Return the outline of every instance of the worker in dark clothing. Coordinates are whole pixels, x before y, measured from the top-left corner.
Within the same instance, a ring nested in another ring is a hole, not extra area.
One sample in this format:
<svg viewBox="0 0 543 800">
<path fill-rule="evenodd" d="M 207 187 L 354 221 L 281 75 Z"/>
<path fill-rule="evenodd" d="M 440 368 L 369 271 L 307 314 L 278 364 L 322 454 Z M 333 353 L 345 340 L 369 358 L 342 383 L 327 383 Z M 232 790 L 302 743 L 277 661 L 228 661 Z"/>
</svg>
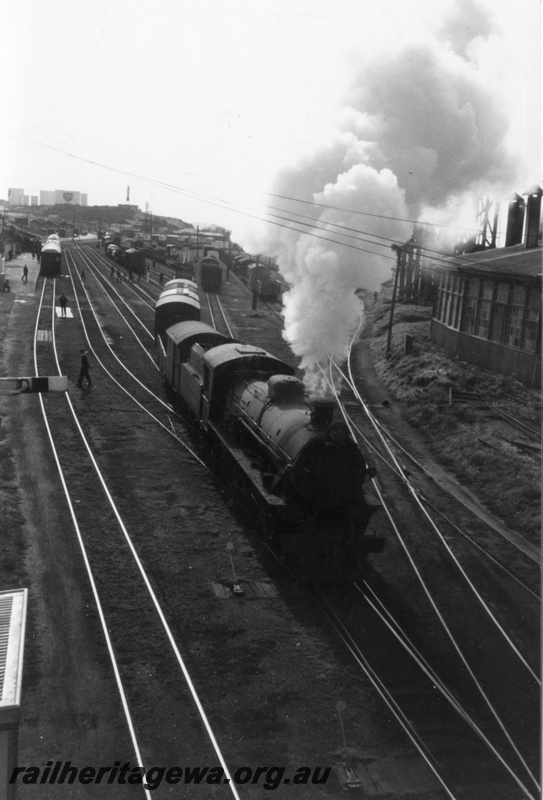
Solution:
<svg viewBox="0 0 543 800">
<path fill-rule="evenodd" d="M 28 269 L 26 265 L 26 263 L 23 268 L 23 273 L 22 282 L 26 284 L 28 280 Z"/>
<path fill-rule="evenodd" d="M 59 303 L 61 310 L 61 316 L 66 316 L 67 299 L 65 295 L 63 293 L 59 298 Z"/>
<path fill-rule="evenodd" d="M 85 377 L 89 388 L 92 382 L 89 373 L 89 362 L 86 353 L 85 349 L 80 349 L 81 357 L 81 367 L 79 377 L 77 383 L 78 388 L 82 388 L 82 381 Z"/>
</svg>

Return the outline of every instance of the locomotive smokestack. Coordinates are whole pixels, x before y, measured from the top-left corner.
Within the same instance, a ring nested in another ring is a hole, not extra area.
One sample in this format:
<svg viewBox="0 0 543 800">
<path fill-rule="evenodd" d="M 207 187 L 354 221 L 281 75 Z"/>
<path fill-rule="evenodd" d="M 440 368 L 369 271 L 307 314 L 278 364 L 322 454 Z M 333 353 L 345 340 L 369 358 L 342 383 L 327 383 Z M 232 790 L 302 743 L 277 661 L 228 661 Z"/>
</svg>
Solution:
<svg viewBox="0 0 543 800">
<path fill-rule="evenodd" d="M 322 397 L 315 397 L 310 400 L 311 414 L 311 424 L 316 428 L 326 428 L 332 423 L 334 414 L 335 405 L 335 401 Z"/>
</svg>

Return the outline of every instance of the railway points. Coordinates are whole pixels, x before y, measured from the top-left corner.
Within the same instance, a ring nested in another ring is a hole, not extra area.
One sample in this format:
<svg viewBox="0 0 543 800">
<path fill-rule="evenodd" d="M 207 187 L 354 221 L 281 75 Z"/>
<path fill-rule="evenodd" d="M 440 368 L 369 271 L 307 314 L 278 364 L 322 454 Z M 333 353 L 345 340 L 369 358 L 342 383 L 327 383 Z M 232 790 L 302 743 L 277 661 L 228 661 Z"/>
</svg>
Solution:
<svg viewBox="0 0 543 800">
<path fill-rule="evenodd" d="M 244 521 L 236 522 L 203 470 L 197 489 L 189 461 L 177 453 L 178 443 L 152 424 L 156 432 L 147 431 L 138 409 L 128 396 L 141 391 L 123 369 L 119 381 L 127 393 L 111 388 L 99 396 L 74 398 L 85 425 L 99 444 L 98 457 L 114 480 L 114 491 L 135 528 L 137 545 L 145 562 L 152 563 L 152 575 L 166 601 L 175 629 L 184 633 L 183 646 L 197 670 L 216 724 L 229 752 L 256 763 L 258 747 L 271 746 L 266 733 L 270 719 L 289 748 L 299 747 L 295 725 L 291 727 L 286 719 L 301 714 L 315 729 L 314 743 L 324 752 L 336 751 L 337 764 L 345 763 L 333 709 L 339 698 L 336 686 L 346 686 L 347 674 L 337 659 L 336 649 L 321 639 L 309 599 L 303 589 L 296 592 L 297 613 L 311 617 L 313 634 L 293 620 L 290 634 L 283 623 L 290 617 L 281 590 L 264 612 L 260 598 L 221 602 L 212 588 L 223 583 L 230 570 L 226 545 L 234 541 L 236 570 L 245 580 L 260 585 L 272 576 L 281 588 L 281 572 L 261 551 L 257 538 Z M 105 351 L 101 329 L 118 359 L 132 364 L 141 381 L 164 398 L 160 376 L 141 348 L 152 351 L 152 337 L 154 308 L 162 288 L 154 276 L 140 284 L 108 282 L 110 270 L 101 253 L 94 269 L 86 262 L 86 287 L 82 287 L 76 273 L 69 290 L 81 298 L 74 325 L 82 318 L 88 327 L 88 337 L 109 367 L 116 359 Z M 347 709 L 342 713 L 349 732 L 348 741 L 363 757 L 357 761 L 358 777 L 367 788 L 378 775 L 382 797 L 402 791 L 402 777 L 409 774 L 409 788 L 421 797 L 441 798 L 443 790 L 395 725 L 384 724 L 382 710 L 378 715 L 372 690 L 360 684 L 360 678 L 350 674 Z M 273 313 L 260 305 L 255 315 L 250 295 L 225 282 L 220 288 L 220 301 L 235 337 L 259 343 L 282 359 L 289 359 Z M 510 785 L 508 775 L 489 755 L 483 755 L 487 785 L 496 797 L 515 797 L 518 784 Z M 75 337 L 57 319 L 54 328 L 64 363 L 70 364 L 82 342 L 83 333 Z M 476 764 L 470 764 L 463 785 L 453 785 L 452 796 L 473 797 L 481 791 Z M 173 674 L 147 675 L 142 664 L 143 687 L 156 699 L 163 686 L 162 676 L 170 686 Z M 89 520 L 99 514 L 101 532 L 107 516 L 96 506 L 95 493 L 80 479 L 80 497 L 86 496 Z M 392 585 L 398 581 L 388 561 L 374 562 L 373 569 Z M 129 307 L 142 319 L 131 332 L 117 309 Z M 254 718 L 263 674 L 269 688 L 266 705 Z M 285 676 L 291 673 L 285 715 L 277 707 L 277 700 L 285 694 Z M 103 585 L 115 593 L 111 569 L 104 566 Z M 411 609 L 411 602 L 397 595 L 394 602 L 404 615 Z M 121 579 L 126 604 L 130 600 L 132 578 Z M 225 686 L 236 685 L 236 704 L 223 694 Z M 309 662 L 329 665 L 315 676 L 309 669 Z M 141 641 L 152 643 L 153 628 L 145 626 Z M 326 787 L 325 796 L 339 797 L 340 785 Z M 82 265 L 86 246 L 73 250 L 78 264 Z M 118 561 L 112 538 L 106 561 Z M 255 746 L 237 740 L 250 730 Z M 368 761 L 364 743 L 372 741 L 372 759 Z M 160 741 L 164 753 L 174 753 L 166 739 Z M 121 648 L 127 663 L 129 650 L 124 639 Z M 247 672 L 247 658 L 259 669 Z M 57 279 L 66 292 L 68 277 Z M 237 631 L 237 645 L 228 634 L 233 629 Z M 95 535 L 95 546 L 100 548 L 101 536 Z M 213 316 L 219 313 L 211 297 Z M 164 412 L 171 414 L 171 406 L 165 403 Z M 166 461 L 170 466 L 165 472 L 161 465 Z M 317 708 L 316 697 L 325 698 Z M 62 447 L 69 446 L 63 433 Z M 446 759 L 445 747 L 438 760 Z M 111 379 L 105 373 L 100 383 Z M 277 789 L 278 798 L 287 790 Z"/>
</svg>

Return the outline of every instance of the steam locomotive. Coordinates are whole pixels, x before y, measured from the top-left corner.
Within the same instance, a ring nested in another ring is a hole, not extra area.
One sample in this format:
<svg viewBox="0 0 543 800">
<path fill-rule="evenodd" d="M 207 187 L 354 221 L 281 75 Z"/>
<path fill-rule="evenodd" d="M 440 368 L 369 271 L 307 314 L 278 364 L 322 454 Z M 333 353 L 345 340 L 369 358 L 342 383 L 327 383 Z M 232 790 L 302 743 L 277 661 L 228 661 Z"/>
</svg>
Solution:
<svg viewBox="0 0 543 800">
<path fill-rule="evenodd" d="M 174 323 L 157 336 L 157 359 L 168 386 L 198 422 L 215 470 L 234 492 L 251 504 L 261 528 L 274 547 L 295 569 L 300 580 L 323 583 L 343 581 L 353 576 L 366 554 L 383 550 L 383 540 L 365 533 L 376 507 L 367 503 L 362 487 L 369 470 L 363 456 L 344 423 L 334 420 L 334 403 L 323 399 L 307 400 L 304 387 L 290 366 L 260 348 L 230 339 L 196 319 Z"/>
</svg>

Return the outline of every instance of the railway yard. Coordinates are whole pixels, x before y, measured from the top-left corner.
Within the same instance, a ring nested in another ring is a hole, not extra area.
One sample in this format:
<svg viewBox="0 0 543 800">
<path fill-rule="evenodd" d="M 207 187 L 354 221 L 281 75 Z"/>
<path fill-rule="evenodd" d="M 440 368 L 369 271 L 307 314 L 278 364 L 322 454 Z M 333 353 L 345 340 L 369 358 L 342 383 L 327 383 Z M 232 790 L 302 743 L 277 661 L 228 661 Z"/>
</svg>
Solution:
<svg viewBox="0 0 543 800">
<path fill-rule="evenodd" d="M 377 477 L 365 480 L 370 503 L 380 506 L 367 531 L 386 542 L 384 551 L 371 554 L 354 579 L 339 586 L 302 585 L 263 540 L 257 521 L 214 475 L 194 423 L 172 403 L 154 357 L 154 309 L 165 279 L 176 277 L 163 265 L 134 281 L 116 278 L 110 260 L 92 243 L 64 246 L 61 278 L 38 278 L 38 263 L 25 253 L 11 266 L 11 290 L 0 299 L 2 375 L 68 375 L 68 393 L 0 395 L 0 495 L 4 546 L 0 556 L 0 590 L 29 588 L 18 764 L 31 767 L 70 761 L 74 765 L 180 768 L 174 784 L 163 777 L 148 789 L 134 783 L 53 785 L 19 781 L 16 798 L 210 797 L 331 799 L 340 797 L 433 800 L 511 800 L 540 797 L 539 397 L 536 391 L 448 362 L 427 343 L 425 310 L 397 308 L 393 359 L 383 357 L 390 295 L 368 296 L 365 321 L 345 367 L 341 401 L 352 431 Z M 217 294 L 200 292 L 202 320 L 222 333 L 265 349 L 297 369 L 297 362 L 283 338 L 280 305 L 260 301 L 254 309 L 250 290 L 232 272 Z M 92 387 L 77 388 L 81 347 L 88 351 Z M 439 395 L 428 377 L 432 371 L 452 377 L 456 386 Z M 415 335 L 415 356 L 403 359 L 402 342 L 406 331 Z M 186 786 L 187 770 L 206 769 L 201 780 Z M 31 271 L 26 285 L 16 277 L 25 262 Z M 58 298 L 68 297 L 67 316 L 60 317 Z"/>
</svg>

